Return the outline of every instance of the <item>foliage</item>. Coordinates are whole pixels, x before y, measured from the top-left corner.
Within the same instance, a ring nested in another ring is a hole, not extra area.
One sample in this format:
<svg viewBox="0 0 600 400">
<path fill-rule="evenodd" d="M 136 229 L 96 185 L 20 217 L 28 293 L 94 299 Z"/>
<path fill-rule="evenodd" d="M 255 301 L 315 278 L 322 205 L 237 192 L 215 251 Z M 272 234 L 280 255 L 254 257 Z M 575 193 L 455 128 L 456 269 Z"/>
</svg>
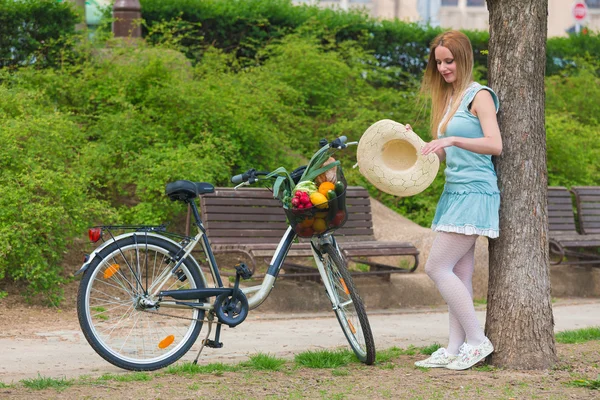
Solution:
<svg viewBox="0 0 600 400">
<path fill-rule="evenodd" d="M 600 168 L 597 161 L 600 157 L 600 144 L 598 140 L 598 130 L 600 126 L 600 107 L 599 103 L 600 95 L 600 63 L 595 60 L 587 61 L 581 58 L 576 58 L 577 68 L 571 67 L 566 69 L 563 75 L 548 77 L 546 81 L 546 126 L 549 184 L 566 186 L 583 185 L 600 185 Z"/>
<path fill-rule="evenodd" d="M 88 168 L 78 166 L 80 151 L 86 144 L 85 135 L 67 115 L 43 104 L 42 93 L 18 87 L 8 87 L 4 84 L 0 89 L 0 95 L 3 100 L 0 106 L 0 140 L 3 144 L 3 150 L 0 156 L 0 190 L 3 194 L 0 199 L 0 277 L 23 279 L 30 281 L 30 294 L 45 293 L 49 303 L 57 304 L 62 292 L 60 285 L 62 281 L 60 261 L 70 240 L 87 225 L 91 216 L 96 216 L 103 207 L 91 194 L 88 186 L 90 174 Z"/>
<path fill-rule="evenodd" d="M 581 58 L 597 59 L 600 52 L 600 31 L 596 32 L 589 32 L 586 34 L 572 34 L 567 37 L 557 37 L 549 38 L 547 44 L 546 56 L 547 60 L 546 69 L 546 75 L 548 76 L 561 74 L 564 69 L 574 65 L 574 61 Z"/>
<path fill-rule="evenodd" d="M 70 2 L 58 2 L 54 0 L 0 0 L 0 67 L 19 66 L 33 64 L 40 66 L 53 65 L 58 61 L 53 56 L 52 48 L 64 46 L 59 39 L 74 32 L 74 25 L 80 21 L 82 17 L 78 14 Z"/>
<path fill-rule="evenodd" d="M 600 98 L 600 62 L 597 57 L 591 58 L 577 57 L 573 59 L 573 64 L 565 68 L 560 75 L 550 76 L 546 81 L 546 108 L 548 112 L 555 112 L 570 116 L 575 121 L 583 125 L 600 126 L 600 104 L 597 99 Z"/>
<path fill-rule="evenodd" d="M 315 5 L 293 6 L 290 0 L 142 0 L 142 16 L 146 22 L 145 33 L 153 25 L 176 19 L 195 23 L 194 34 L 181 42 L 184 47 L 194 38 L 204 38 L 204 44 L 216 47 L 244 62 L 262 61 L 258 53 L 266 46 L 292 33 L 307 29 L 322 42 L 336 47 L 347 41 L 358 42 L 363 49 L 374 56 L 374 63 L 385 72 L 378 77 L 383 78 L 378 84 L 402 89 L 406 80 L 419 79 L 426 62 L 431 40 L 443 29 L 395 20 L 374 20 L 361 10 L 345 11 L 319 8 Z M 586 54 L 593 58 L 600 54 L 600 33 L 590 33 L 583 35 L 572 35 L 547 39 L 546 76 L 559 74 L 577 58 Z M 489 34 L 485 31 L 464 31 L 473 44 L 478 81 L 487 81 L 487 57 Z M 195 52 L 194 60 L 201 56 L 201 52 Z"/>
</svg>

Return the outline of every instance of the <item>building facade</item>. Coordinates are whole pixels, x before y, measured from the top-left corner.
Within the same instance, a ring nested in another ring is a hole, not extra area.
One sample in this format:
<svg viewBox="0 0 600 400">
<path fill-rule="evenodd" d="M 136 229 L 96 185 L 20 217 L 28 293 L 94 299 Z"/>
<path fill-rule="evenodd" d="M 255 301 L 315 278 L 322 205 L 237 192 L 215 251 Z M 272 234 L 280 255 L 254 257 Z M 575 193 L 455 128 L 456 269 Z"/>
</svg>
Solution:
<svg viewBox="0 0 600 400">
<path fill-rule="evenodd" d="M 485 0 L 292 0 L 297 4 L 318 4 L 324 7 L 331 7 L 343 9 L 358 8 L 364 8 L 373 18 L 388 19 L 397 18 L 404 21 L 414 22 L 428 20 L 432 25 L 455 29 L 487 30 L 489 26 L 488 13 Z M 572 10 L 575 0 L 548 0 L 548 36 L 565 36 L 576 29 Z M 600 31 L 600 0 L 586 0 L 589 15 L 582 25 L 593 31 Z"/>
</svg>

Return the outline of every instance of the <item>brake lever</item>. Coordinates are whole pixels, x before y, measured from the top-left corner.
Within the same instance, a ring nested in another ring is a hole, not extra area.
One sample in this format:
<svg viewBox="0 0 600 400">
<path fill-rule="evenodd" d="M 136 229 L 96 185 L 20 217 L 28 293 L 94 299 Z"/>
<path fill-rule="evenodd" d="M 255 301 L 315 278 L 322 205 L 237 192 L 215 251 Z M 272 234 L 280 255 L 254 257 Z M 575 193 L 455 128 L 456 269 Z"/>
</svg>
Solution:
<svg viewBox="0 0 600 400">
<path fill-rule="evenodd" d="M 244 182 L 243 182 L 234 187 L 234 190 L 236 190 L 241 187 L 244 186 L 246 186 L 251 185 L 246 181 Z"/>
</svg>

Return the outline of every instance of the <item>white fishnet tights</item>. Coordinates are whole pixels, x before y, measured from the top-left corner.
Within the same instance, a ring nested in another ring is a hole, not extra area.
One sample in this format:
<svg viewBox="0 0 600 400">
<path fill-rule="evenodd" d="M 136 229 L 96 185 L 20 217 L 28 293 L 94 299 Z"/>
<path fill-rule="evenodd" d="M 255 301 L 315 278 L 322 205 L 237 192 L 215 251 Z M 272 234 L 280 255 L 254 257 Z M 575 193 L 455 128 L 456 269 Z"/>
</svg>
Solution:
<svg viewBox="0 0 600 400">
<path fill-rule="evenodd" d="M 436 237 L 427 260 L 425 271 L 434 282 L 440 293 L 448 305 L 449 311 L 449 342 L 447 350 L 449 354 L 458 354 L 459 348 L 465 341 L 474 346 L 481 344 L 486 338 L 476 316 L 473 304 L 472 278 L 474 270 L 474 252 L 477 235 L 466 235 L 453 233 L 439 232 Z"/>
</svg>

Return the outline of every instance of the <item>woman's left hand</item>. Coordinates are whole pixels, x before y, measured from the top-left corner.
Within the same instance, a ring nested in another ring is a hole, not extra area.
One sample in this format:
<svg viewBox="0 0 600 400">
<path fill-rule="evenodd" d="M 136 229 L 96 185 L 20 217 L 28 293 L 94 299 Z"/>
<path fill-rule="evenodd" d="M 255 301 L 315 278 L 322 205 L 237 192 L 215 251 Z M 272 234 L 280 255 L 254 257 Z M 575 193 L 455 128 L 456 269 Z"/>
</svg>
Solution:
<svg viewBox="0 0 600 400">
<path fill-rule="evenodd" d="M 443 150 L 444 148 L 449 147 L 454 145 L 451 137 L 445 137 L 445 138 L 433 140 L 424 146 L 421 151 L 422 155 L 426 155 L 436 151 L 436 154 L 439 150 Z"/>
</svg>

